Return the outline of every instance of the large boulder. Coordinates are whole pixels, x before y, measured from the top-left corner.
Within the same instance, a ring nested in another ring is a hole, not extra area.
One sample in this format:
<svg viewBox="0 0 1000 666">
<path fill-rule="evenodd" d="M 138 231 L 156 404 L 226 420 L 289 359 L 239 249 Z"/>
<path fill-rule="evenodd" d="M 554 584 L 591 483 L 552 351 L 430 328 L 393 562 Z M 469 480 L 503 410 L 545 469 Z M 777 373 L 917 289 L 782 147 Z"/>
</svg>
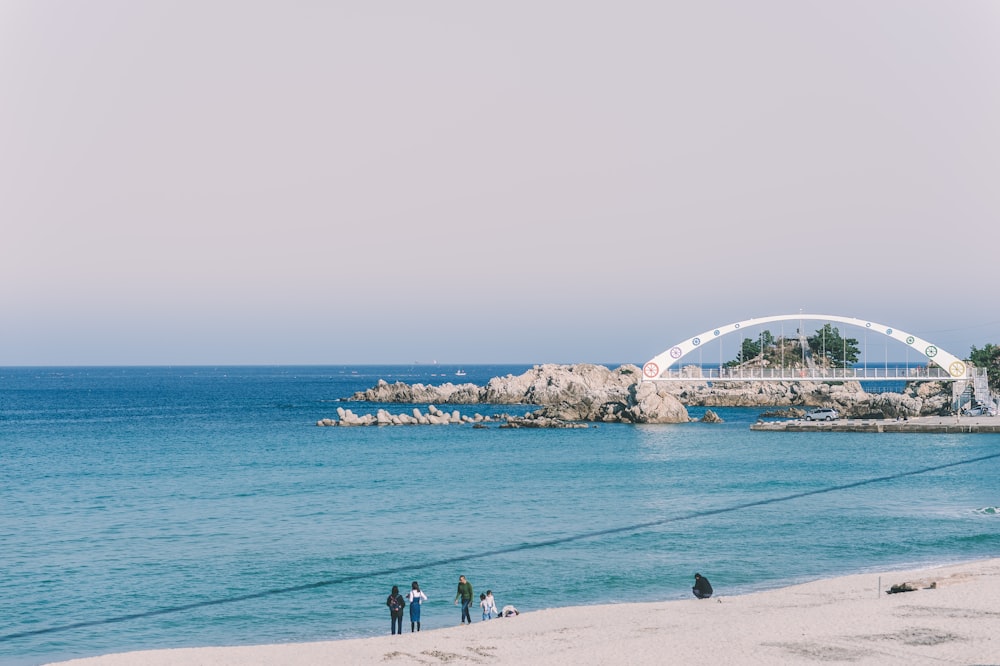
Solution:
<svg viewBox="0 0 1000 666">
<path fill-rule="evenodd" d="M 557 405 L 564 402 L 575 403 L 581 402 L 600 403 L 625 399 L 629 393 L 629 386 L 635 383 L 639 376 L 639 367 L 632 365 L 625 365 L 613 370 L 604 366 L 589 364 L 566 365 L 544 364 L 535 367 L 519 376 L 509 375 L 492 379 L 488 382 L 482 395 L 483 402 L 491 404 L 514 404 Z"/>
<path fill-rule="evenodd" d="M 459 404 L 477 404 L 481 402 L 481 389 L 474 384 L 469 383 L 456 385 L 449 382 L 438 386 L 426 385 L 419 383 L 411 385 L 398 381 L 392 384 L 380 379 L 375 386 L 365 391 L 358 392 L 351 396 L 350 400 L 383 403 L 436 403 Z"/>
<path fill-rule="evenodd" d="M 623 410 L 623 419 L 633 423 L 680 423 L 689 421 L 689 416 L 685 407 L 668 389 L 663 383 L 643 382 L 631 386 L 629 405 Z"/>
</svg>

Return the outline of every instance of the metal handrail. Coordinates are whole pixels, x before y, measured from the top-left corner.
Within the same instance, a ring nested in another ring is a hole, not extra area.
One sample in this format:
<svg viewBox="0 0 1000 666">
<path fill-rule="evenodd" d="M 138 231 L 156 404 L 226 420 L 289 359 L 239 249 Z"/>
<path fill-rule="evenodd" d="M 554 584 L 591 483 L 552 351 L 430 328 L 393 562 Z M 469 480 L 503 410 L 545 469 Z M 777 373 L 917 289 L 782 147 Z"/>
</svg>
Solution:
<svg viewBox="0 0 1000 666">
<path fill-rule="evenodd" d="M 939 367 L 873 367 L 851 368 L 793 368 L 741 367 L 703 368 L 699 366 L 686 366 L 677 370 L 667 370 L 657 377 L 647 379 L 654 381 L 885 381 L 952 381 L 968 379 L 966 377 L 953 377 L 945 370 Z M 981 372 L 985 373 L 985 369 L 969 368 L 975 373 Z"/>
</svg>

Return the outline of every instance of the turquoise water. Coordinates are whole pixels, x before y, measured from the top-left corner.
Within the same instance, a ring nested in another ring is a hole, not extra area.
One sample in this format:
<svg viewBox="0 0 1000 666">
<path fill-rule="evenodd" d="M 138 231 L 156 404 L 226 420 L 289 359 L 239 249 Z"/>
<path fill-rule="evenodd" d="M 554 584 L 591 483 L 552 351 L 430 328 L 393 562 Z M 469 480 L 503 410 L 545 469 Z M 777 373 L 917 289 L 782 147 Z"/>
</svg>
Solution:
<svg viewBox="0 0 1000 666">
<path fill-rule="evenodd" d="M 750 432 L 761 409 L 718 409 L 726 423 L 655 426 L 603 425 L 582 430 L 473 429 L 469 426 L 317 428 L 317 419 L 336 416 L 337 400 L 383 379 L 430 383 L 473 381 L 525 370 L 527 366 L 465 367 L 467 377 L 454 377 L 455 367 L 72 368 L 0 368 L 0 664 L 26 664 L 145 648 L 327 640 L 389 633 L 385 599 L 392 585 L 418 580 L 429 597 L 421 618 L 426 629 L 457 624 L 460 612 L 452 603 L 459 574 L 523 611 L 566 605 L 686 598 L 695 570 L 709 577 L 720 595 L 733 594 L 859 571 L 1000 556 L 1000 457 L 1000 435 L 932 435 Z M 458 407 L 468 414 L 525 410 L 482 406 Z M 902 474 L 977 458 L 986 459 L 911 475 Z M 356 414 L 373 411 L 382 405 L 351 403 Z M 848 488 L 830 489 L 881 477 L 894 477 Z M 389 405 L 390 412 L 411 411 L 411 405 Z"/>
</svg>

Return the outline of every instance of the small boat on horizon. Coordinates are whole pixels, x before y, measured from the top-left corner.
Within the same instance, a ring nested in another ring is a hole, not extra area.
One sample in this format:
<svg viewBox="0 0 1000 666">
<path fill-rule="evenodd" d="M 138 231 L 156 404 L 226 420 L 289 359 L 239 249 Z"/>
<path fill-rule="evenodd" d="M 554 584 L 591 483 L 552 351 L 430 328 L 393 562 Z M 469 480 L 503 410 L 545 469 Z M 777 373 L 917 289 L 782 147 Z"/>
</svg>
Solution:
<svg viewBox="0 0 1000 666">
<path fill-rule="evenodd" d="M 460 369 L 455 372 L 456 377 L 457 376 L 466 376 L 467 373 L 464 370 Z"/>
</svg>

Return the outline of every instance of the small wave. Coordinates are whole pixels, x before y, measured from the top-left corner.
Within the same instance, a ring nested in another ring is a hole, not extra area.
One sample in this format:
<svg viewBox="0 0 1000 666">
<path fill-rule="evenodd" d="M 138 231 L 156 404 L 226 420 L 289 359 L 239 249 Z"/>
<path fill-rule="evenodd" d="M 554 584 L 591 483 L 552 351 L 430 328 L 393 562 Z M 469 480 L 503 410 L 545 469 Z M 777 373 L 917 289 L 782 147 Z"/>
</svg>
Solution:
<svg viewBox="0 0 1000 666">
<path fill-rule="evenodd" d="M 975 510 L 975 514 L 976 513 L 987 515 L 996 515 L 1000 514 L 1000 507 L 993 506 L 991 507 L 986 507 Z"/>
</svg>

